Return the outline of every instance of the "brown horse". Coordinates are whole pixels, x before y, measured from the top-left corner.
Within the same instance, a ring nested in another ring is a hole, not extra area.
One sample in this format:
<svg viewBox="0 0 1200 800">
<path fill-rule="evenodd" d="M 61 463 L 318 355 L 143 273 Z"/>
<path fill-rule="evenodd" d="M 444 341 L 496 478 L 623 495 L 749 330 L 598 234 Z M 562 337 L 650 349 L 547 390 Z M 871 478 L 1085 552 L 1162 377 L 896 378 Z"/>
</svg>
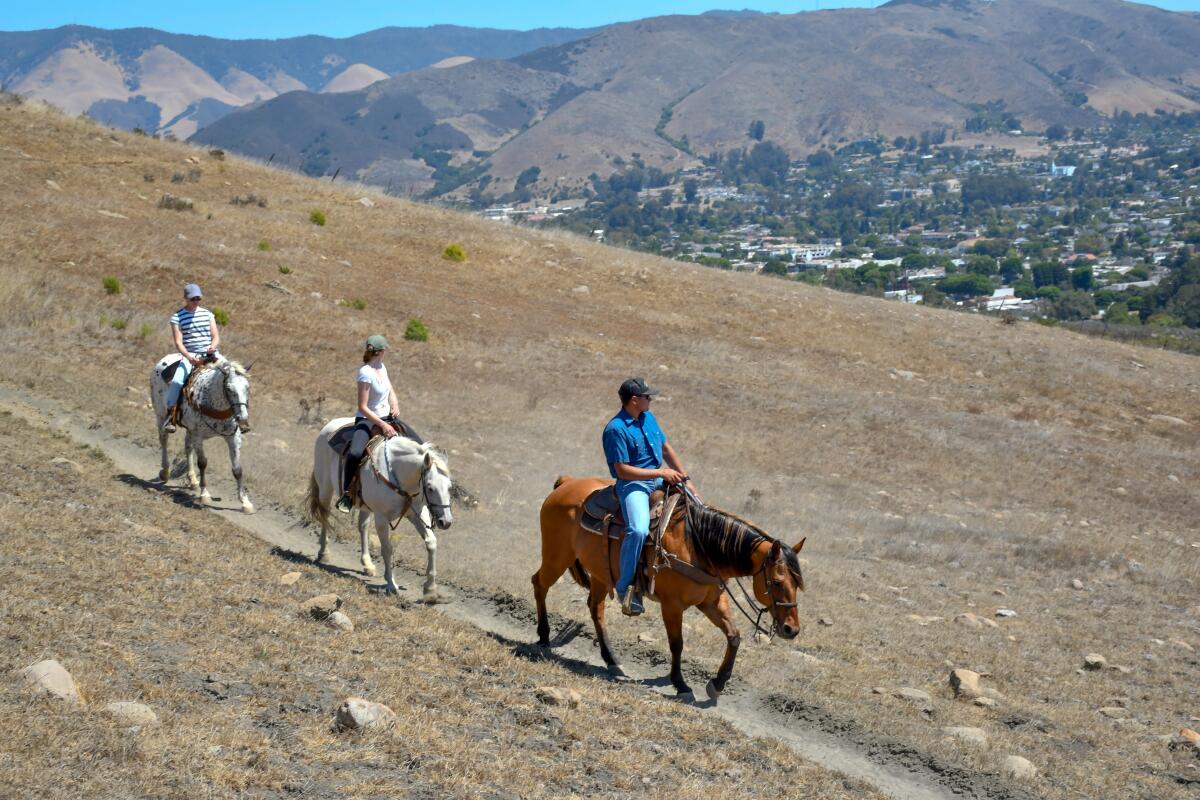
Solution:
<svg viewBox="0 0 1200 800">
<path fill-rule="evenodd" d="M 679 694 L 692 693 L 681 672 L 683 613 L 695 605 L 726 635 L 727 649 L 717 674 L 705 687 L 710 698 L 716 700 L 730 678 L 741 637 L 733 621 L 725 588 L 725 579 L 753 575 L 753 594 L 771 615 L 775 633 L 789 640 L 798 635 L 800 624 L 796 597 L 805 588 L 798 557 L 805 540 L 790 548 L 747 522 L 710 506 L 679 502 L 663 534 L 663 548 L 674 557 L 655 577 L 654 598 L 660 603 L 671 652 L 670 680 Z M 578 584 L 589 590 L 588 603 L 603 658 L 610 671 L 621 675 L 620 665 L 611 650 L 605 625 L 605 601 L 618 572 L 619 543 L 580 527 L 583 500 L 595 489 L 613 483 L 605 479 L 560 477 L 541 507 L 542 564 L 532 578 L 537 607 L 539 644 L 549 645 L 546 593 L 567 569 Z M 676 558 L 686 565 L 674 566 Z"/>
</svg>

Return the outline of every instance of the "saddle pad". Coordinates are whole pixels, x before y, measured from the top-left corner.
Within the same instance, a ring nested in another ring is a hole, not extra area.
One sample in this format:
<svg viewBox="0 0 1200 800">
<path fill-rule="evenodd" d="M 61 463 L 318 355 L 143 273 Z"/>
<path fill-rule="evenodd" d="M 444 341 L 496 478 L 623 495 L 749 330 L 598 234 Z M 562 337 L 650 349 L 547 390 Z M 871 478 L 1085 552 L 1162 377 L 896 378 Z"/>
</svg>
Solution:
<svg viewBox="0 0 1200 800">
<path fill-rule="evenodd" d="M 624 519 L 614 486 L 605 486 L 592 492 L 583 502 L 583 516 L 589 516 L 593 519 L 599 521 L 611 515 L 619 527 L 623 527 Z M 664 491 L 660 489 L 652 492 L 649 499 L 650 511 L 650 519 L 652 523 L 657 520 L 662 511 L 664 496 Z"/>
<path fill-rule="evenodd" d="M 160 374 L 164 382 L 169 383 L 182 362 L 182 358 L 176 358 L 176 359 L 162 368 Z"/>
<path fill-rule="evenodd" d="M 351 442 L 356 424 L 352 422 L 338 429 L 330 438 L 328 442 L 329 446 L 341 454 L 344 455 Z"/>
</svg>

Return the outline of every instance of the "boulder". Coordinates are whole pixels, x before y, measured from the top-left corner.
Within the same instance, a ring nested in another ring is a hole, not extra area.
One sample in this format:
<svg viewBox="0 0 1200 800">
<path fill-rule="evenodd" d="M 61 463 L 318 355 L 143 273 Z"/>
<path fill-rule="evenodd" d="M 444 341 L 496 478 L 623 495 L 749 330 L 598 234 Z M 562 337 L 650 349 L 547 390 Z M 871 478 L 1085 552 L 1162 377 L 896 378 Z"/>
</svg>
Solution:
<svg viewBox="0 0 1200 800">
<path fill-rule="evenodd" d="M 573 689 L 565 689 L 557 687 L 544 686 L 536 688 L 535 695 L 538 701 L 546 705 L 563 706 L 570 708 L 577 708 L 582 700 L 580 693 Z"/>
<path fill-rule="evenodd" d="M 1036 778 L 1038 774 L 1037 768 L 1029 761 L 1023 757 L 1014 755 L 1009 755 L 1002 760 L 1001 765 L 1001 769 L 1004 775 L 1011 779 L 1020 780 L 1028 780 Z"/>
<path fill-rule="evenodd" d="M 1107 661 L 1105 657 L 1096 653 L 1091 653 L 1085 656 L 1083 665 L 1085 669 L 1094 671 L 1103 669 L 1106 665 Z"/>
<path fill-rule="evenodd" d="M 309 616 L 317 620 L 324 620 L 331 614 L 340 609 L 343 601 L 338 595 L 330 593 L 314 597 L 302 603 L 300 607 L 300 614 Z"/>
<path fill-rule="evenodd" d="M 1111 719 L 1124 719 L 1128 714 L 1128 709 L 1121 706 L 1106 706 L 1098 709 L 1098 713 L 1101 715 Z"/>
<path fill-rule="evenodd" d="M 1002 618 L 1014 618 L 1018 616 L 1016 611 L 1006 608 L 998 608 L 995 612 L 995 616 Z"/>
<path fill-rule="evenodd" d="M 978 628 L 989 627 L 994 628 L 999 627 L 995 621 L 985 617 L 981 617 L 971 612 L 965 612 L 958 615 L 954 618 L 954 622 L 968 628 Z"/>
<path fill-rule="evenodd" d="M 818 621 L 819 625 L 827 627 L 831 627 L 834 625 L 834 621 L 828 617 L 821 617 Z"/>
<path fill-rule="evenodd" d="M 155 712 L 148 706 L 139 702 L 125 701 L 109 702 L 104 708 L 104 712 L 116 720 L 125 724 L 141 726 L 155 725 L 159 721 Z"/>
<path fill-rule="evenodd" d="M 326 625 L 339 631 L 344 632 L 352 632 L 355 626 L 347 615 L 340 611 L 334 611 L 325 618 Z"/>
<path fill-rule="evenodd" d="M 85 702 L 72 676 L 57 660 L 47 659 L 24 668 L 19 673 L 38 693 L 45 693 L 72 705 L 83 705 Z"/>
<path fill-rule="evenodd" d="M 893 692 L 894 697 L 923 705 L 927 705 L 931 704 L 932 700 L 931 696 L 926 691 L 908 687 L 904 687 L 898 689 Z"/>
<path fill-rule="evenodd" d="M 1188 643 L 1180 639 L 1172 639 L 1168 642 L 1173 646 L 1186 652 L 1194 652 L 1194 648 Z"/>
<path fill-rule="evenodd" d="M 997 702 L 994 698 L 985 696 L 975 697 L 973 701 L 974 705 L 983 708 L 991 708 L 996 706 Z"/>
<path fill-rule="evenodd" d="M 299 581 L 302 577 L 302 573 L 293 571 L 286 573 L 280 576 L 278 580 L 279 584 L 287 586 L 293 585 Z"/>
<path fill-rule="evenodd" d="M 976 727 L 946 727 L 942 729 L 948 738 L 967 744 L 980 747 L 986 747 L 988 739 L 984 730 Z"/>
<path fill-rule="evenodd" d="M 364 196 L 357 200 L 358 204 L 359 204 L 365 208 L 372 208 L 376 205 L 368 196 Z"/>
<path fill-rule="evenodd" d="M 338 709 L 335 716 L 336 726 L 343 730 L 380 730 L 391 726 L 396 720 L 395 714 L 388 706 L 360 698 L 352 698 L 345 700 Z"/>
<path fill-rule="evenodd" d="M 863 602 L 869 602 L 871 599 L 869 595 L 865 593 L 860 593 L 856 596 L 856 600 Z"/>
<path fill-rule="evenodd" d="M 1073 579 L 1070 584 L 1073 589 L 1077 590 L 1081 590 L 1085 587 L 1082 581 L 1078 579 Z"/>
<path fill-rule="evenodd" d="M 972 699 L 981 695 L 979 684 L 980 675 L 973 671 L 965 669 L 955 669 L 950 672 L 949 683 L 954 692 L 956 697 L 964 697 L 968 699 Z"/>
</svg>

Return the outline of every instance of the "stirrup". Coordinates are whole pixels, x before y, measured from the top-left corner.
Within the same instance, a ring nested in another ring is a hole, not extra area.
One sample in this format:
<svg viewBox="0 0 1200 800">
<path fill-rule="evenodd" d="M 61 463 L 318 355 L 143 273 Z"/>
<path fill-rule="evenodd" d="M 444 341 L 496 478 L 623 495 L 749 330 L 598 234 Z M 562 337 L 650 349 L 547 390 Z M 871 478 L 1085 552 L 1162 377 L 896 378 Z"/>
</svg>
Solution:
<svg viewBox="0 0 1200 800">
<path fill-rule="evenodd" d="M 346 492 L 339 498 L 335 505 L 335 507 L 339 512 L 347 514 L 351 513 L 353 509 L 353 503 L 349 492 Z"/>
<path fill-rule="evenodd" d="M 623 614 L 627 616 L 638 616 L 645 612 L 641 596 L 632 584 L 627 589 L 623 598 L 621 608 Z"/>
<path fill-rule="evenodd" d="M 167 433 L 173 433 L 177 431 L 177 428 L 173 420 L 173 411 L 168 413 L 161 430 Z"/>
</svg>

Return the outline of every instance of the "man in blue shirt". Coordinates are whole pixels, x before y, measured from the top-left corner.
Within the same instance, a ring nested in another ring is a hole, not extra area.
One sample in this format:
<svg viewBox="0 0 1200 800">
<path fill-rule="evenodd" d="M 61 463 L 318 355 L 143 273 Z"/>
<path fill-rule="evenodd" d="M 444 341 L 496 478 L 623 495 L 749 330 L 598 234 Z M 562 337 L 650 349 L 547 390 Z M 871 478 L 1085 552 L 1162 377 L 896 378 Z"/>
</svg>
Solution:
<svg viewBox="0 0 1200 800">
<path fill-rule="evenodd" d="M 623 407 L 606 425 L 602 436 L 604 450 L 610 473 L 616 480 L 616 490 L 625 520 L 625 535 L 620 548 L 620 576 L 615 587 L 625 615 L 634 616 L 643 613 L 644 607 L 632 584 L 640 561 L 643 544 L 649 533 L 649 495 L 664 484 L 675 484 L 687 481 L 685 468 L 649 409 L 652 398 L 657 392 L 648 387 L 641 378 L 629 378 L 620 385 L 618 392 Z"/>
</svg>

